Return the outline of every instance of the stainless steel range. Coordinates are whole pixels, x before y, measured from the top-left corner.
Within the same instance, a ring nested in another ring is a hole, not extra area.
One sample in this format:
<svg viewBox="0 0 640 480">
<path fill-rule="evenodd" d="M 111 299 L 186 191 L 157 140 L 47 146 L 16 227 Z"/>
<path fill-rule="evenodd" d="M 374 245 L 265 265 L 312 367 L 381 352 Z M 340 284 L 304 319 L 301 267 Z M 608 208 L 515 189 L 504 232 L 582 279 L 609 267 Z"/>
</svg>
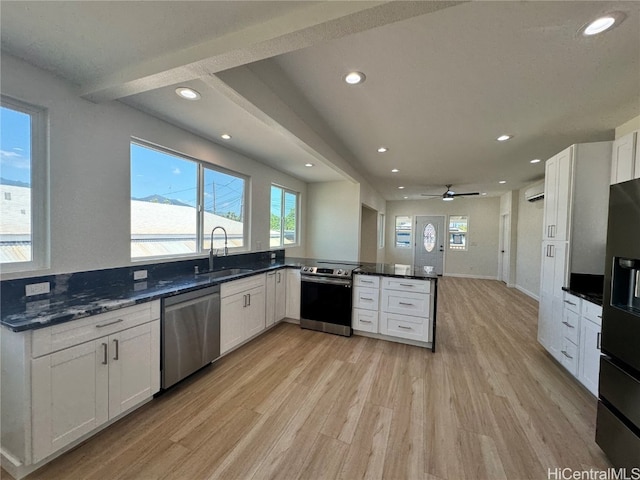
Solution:
<svg viewBox="0 0 640 480">
<path fill-rule="evenodd" d="M 351 318 L 352 302 L 352 277 L 353 269 L 359 265 L 337 264 L 326 262 L 319 262 L 315 265 L 308 265 L 301 267 L 301 319 L 300 324 L 302 328 L 310 329 L 345 336 L 352 336 Z"/>
</svg>

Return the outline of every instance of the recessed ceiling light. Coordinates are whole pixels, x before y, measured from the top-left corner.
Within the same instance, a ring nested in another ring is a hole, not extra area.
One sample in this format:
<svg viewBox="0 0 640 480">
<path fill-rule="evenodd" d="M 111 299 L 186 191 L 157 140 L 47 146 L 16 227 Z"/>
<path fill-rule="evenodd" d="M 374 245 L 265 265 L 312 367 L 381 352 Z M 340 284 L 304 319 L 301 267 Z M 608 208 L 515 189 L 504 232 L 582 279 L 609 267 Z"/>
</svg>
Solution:
<svg viewBox="0 0 640 480">
<path fill-rule="evenodd" d="M 220 135 L 222 136 L 220 137 L 225 140 L 228 140 L 232 138 L 231 135 L 225 133 L 225 134 Z"/>
<path fill-rule="evenodd" d="M 396 168 L 395 168 L 390 171 L 393 173 L 397 173 L 400 171 Z"/>
<path fill-rule="evenodd" d="M 500 142 L 503 142 L 508 140 L 514 137 L 512 136 L 514 135 L 510 135 L 504 134 L 500 136 L 495 139 Z"/>
<path fill-rule="evenodd" d="M 307 163 L 306 162 L 305 167 L 312 167 L 315 165 L 312 163 Z"/>
<path fill-rule="evenodd" d="M 529 163 L 535 164 L 541 162 L 541 160 L 539 159 L 533 159 L 529 161 L 531 162 Z"/>
<path fill-rule="evenodd" d="M 501 184 L 505 184 L 507 182 L 505 180 L 501 180 L 497 183 Z"/>
<path fill-rule="evenodd" d="M 407 196 L 403 196 L 404 199 L 408 199 L 410 197 Z"/>
<path fill-rule="evenodd" d="M 402 186 L 399 186 L 398 189 L 403 189 L 406 187 Z"/>
<path fill-rule="evenodd" d="M 625 14 L 621 12 L 614 12 L 605 15 L 583 26 L 580 30 L 583 36 L 589 36 L 596 35 L 610 29 L 615 25 L 620 23 L 625 18 Z"/>
<path fill-rule="evenodd" d="M 481 194 L 482 196 L 486 196 L 488 194 L 486 192 L 482 192 Z"/>
<path fill-rule="evenodd" d="M 355 85 L 360 84 L 364 82 L 366 78 L 364 74 L 360 72 L 355 71 L 347 74 L 344 78 L 345 82 L 351 85 Z"/>
<path fill-rule="evenodd" d="M 175 91 L 177 95 L 181 97 L 182 98 L 189 100 L 197 100 L 201 98 L 201 97 L 200 93 L 190 88 L 184 87 L 178 87 Z"/>
<path fill-rule="evenodd" d="M 389 150 L 387 149 L 389 148 L 382 146 L 377 149 L 378 153 L 385 153 Z"/>
</svg>

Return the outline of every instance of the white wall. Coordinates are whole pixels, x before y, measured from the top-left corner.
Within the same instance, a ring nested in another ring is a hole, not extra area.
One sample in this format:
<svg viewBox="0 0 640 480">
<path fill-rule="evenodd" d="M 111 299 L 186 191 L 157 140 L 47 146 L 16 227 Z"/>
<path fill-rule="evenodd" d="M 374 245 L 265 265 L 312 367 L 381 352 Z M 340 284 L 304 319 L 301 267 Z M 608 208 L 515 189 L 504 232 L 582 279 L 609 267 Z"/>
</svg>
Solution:
<svg viewBox="0 0 640 480">
<path fill-rule="evenodd" d="M 308 257 L 344 261 L 359 261 L 360 221 L 361 208 L 360 199 L 360 184 L 347 181 L 309 184 L 307 190 L 308 199 L 307 206 L 307 235 L 306 252 Z"/>
<path fill-rule="evenodd" d="M 510 191 L 500 196 L 499 245 L 499 267 L 498 278 L 505 282 L 510 287 L 515 287 L 517 255 L 517 233 L 518 211 L 518 191 Z M 507 261 L 509 266 L 506 273 L 509 276 L 502 278 L 502 261 Z M 503 240 L 503 228 L 508 230 L 508 235 L 506 239 L 505 245 L 502 245 Z M 503 215 L 508 215 L 508 220 L 503 227 L 502 220 Z M 505 249 L 504 255 L 500 252 Z"/>
<path fill-rule="evenodd" d="M 540 277 L 544 200 L 529 202 L 524 198 L 525 188 L 518 191 L 517 249 L 516 262 L 516 288 L 536 299 L 539 298 Z"/>
<path fill-rule="evenodd" d="M 632 119 L 619 126 L 615 130 L 615 140 L 635 130 L 640 130 L 640 115 Z"/>
<path fill-rule="evenodd" d="M 303 220 L 307 201 L 307 184 L 228 149 L 117 102 L 95 104 L 79 98 L 75 87 L 51 74 L 3 53 L 1 58 L 2 94 L 48 109 L 49 121 L 51 256 L 51 265 L 49 270 L 2 276 L 9 278 L 97 269 L 130 265 L 130 166 L 129 159 L 130 137 L 134 136 L 231 170 L 250 176 L 248 219 L 251 233 L 251 250 L 267 250 L 269 243 L 269 224 L 270 184 L 274 182 L 301 193 Z M 287 255 L 304 257 L 306 233 L 304 221 L 300 227 L 301 247 L 287 248 Z"/>
<path fill-rule="evenodd" d="M 413 249 L 403 248 L 396 248 L 394 240 L 395 217 L 405 215 L 413 216 L 422 215 L 446 215 L 445 224 L 449 215 L 467 215 L 469 218 L 468 251 L 445 251 L 445 262 L 444 275 L 466 276 L 493 279 L 497 278 L 498 260 L 500 199 L 496 197 L 485 197 L 483 198 L 457 198 L 451 202 L 444 202 L 440 199 L 421 200 L 387 201 L 386 238 L 386 263 L 412 264 L 413 256 Z"/>
</svg>

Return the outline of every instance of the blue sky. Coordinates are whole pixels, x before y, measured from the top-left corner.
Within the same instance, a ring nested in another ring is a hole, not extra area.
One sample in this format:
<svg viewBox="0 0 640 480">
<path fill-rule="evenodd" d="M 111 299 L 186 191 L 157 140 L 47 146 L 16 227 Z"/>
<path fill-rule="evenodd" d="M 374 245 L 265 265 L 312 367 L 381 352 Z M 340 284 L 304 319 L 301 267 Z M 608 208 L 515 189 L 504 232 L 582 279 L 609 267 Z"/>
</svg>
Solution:
<svg viewBox="0 0 640 480">
<path fill-rule="evenodd" d="M 21 112 L 2 107 L 0 109 L 0 176 L 6 179 L 20 181 L 31 184 L 31 133 L 30 116 Z"/>
</svg>

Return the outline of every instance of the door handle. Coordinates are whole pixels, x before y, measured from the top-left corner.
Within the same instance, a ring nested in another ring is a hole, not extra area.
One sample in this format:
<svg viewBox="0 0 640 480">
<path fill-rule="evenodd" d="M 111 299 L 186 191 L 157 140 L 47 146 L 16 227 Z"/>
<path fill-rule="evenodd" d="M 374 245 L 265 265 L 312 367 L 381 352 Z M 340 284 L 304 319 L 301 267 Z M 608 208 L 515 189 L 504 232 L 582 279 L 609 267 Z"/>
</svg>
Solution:
<svg viewBox="0 0 640 480">
<path fill-rule="evenodd" d="M 565 321 L 562 322 L 562 323 L 570 328 L 573 328 L 571 329 L 575 328 L 574 326 Z"/>
<path fill-rule="evenodd" d="M 108 363 L 108 353 L 107 351 L 108 347 L 107 343 L 102 343 L 103 351 L 103 359 L 102 363 L 103 365 L 107 365 Z"/>
<path fill-rule="evenodd" d="M 252 305 L 251 304 L 251 294 L 248 294 L 248 306 Z"/>
<path fill-rule="evenodd" d="M 101 328 L 123 322 L 125 320 L 121 319 L 120 319 L 104 324 L 96 324 L 96 328 Z"/>
<path fill-rule="evenodd" d="M 243 308 L 246 307 L 247 307 L 247 295 L 245 295 L 247 294 L 243 295 Z"/>
<path fill-rule="evenodd" d="M 116 339 L 113 340 L 115 348 L 115 352 L 113 360 L 118 360 L 119 358 L 119 341 Z"/>
<path fill-rule="evenodd" d="M 597 335 L 597 344 L 596 346 L 598 350 L 601 350 L 601 332 L 598 332 Z"/>
</svg>

